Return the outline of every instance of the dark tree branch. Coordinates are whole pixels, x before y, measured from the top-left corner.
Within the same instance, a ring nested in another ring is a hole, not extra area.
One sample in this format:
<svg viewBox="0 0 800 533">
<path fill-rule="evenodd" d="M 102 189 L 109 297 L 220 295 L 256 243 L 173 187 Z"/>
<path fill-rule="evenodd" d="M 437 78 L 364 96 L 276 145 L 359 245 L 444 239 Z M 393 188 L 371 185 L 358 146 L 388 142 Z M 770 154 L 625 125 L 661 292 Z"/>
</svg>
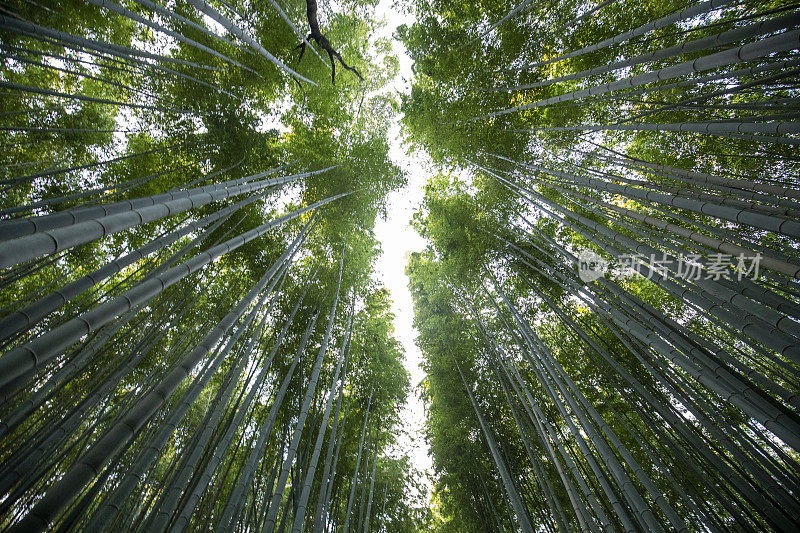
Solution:
<svg viewBox="0 0 800 533">
<path fill-rule="evenodd" d="M 313 40 L 323 49 L 328 53 L 332 68 L 332 83 L 335 84 L 336 66 L 335 59 L 341 64 L 343 68 L 354 73 L 363 81 L 363 77 L 354 67 L 347 65 L 339 53 L 334 49 L 329 41 L 321 32 L 317 17 L 317 0 L 306 0 L 307 6 L 307 17 L 311 33 L 307 37 L 307 42 Z M 306 48 L 306 42 L 303 42 L 294 49 L 300 48 L 300 54 L 298 58 L 298 63 L 302 59 Z"/>
</svg>

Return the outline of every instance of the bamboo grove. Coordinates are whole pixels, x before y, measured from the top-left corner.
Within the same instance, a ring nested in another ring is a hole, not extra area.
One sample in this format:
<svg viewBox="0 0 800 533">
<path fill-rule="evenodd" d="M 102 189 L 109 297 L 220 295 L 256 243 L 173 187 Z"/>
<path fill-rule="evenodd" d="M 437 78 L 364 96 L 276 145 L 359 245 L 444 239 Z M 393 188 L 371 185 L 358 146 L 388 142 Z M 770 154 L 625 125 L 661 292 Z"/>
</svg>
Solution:
<svg viewBox="0 0 800 533">
<path fill-rule="evenodd" d="M 400 97 L 389 87 L 400 67 L 388 41 L 379 37 L 377 1 L 213 0 L 11 0 L 0 5 L 0 501 L 0 529 L 11 531 L 609 531 L 796 531 L 800 526 L 800 221 L 799 5 L 788 1 L 408 1 L 415 22 L 397 32 L 414 62 L 411 91 Z M 407 265 L 426 377 L 420 388 L 427 407 L 426 433 L 434 463 L 432 502 L 421 501 L 420 477 L 398 445 L 403 429 L 399 413 L 411 386 L 391 323 L 390 294 L 374 281 L 375 219 L 387 212 L 386 195 L 405 185 L 405 175 L 389 160 L 388 126 L 400 110 L 408 144 L 427 152 L 441 172 L 430 178 L 413 224 L 430 244 Z"/>
<path fill-rule="evenodd" d="M 415 23 L 400 30 L 414 63 L 415 82 L 402 107 L 409 138 L 446 170 L 430 179 L 414 223 L 430 244 L 408 266 L 426 372 L 427 431 L 434 463 L 434 501 L 441 531 L 796 531 L 800 526 L 800 305 L 800 254 L 798 48 L 800 14 L 794 2 L 707 1 L 646 1 L 456 2 L 435 0 L 414 2 Z"/>
<path fill-rule="evenodd" d="M 408 458 L 398 449 L 399 413 L 411 385 L 392 329 L 389 294 L 373 281 L 373 263 L 379 249 L 372 230 L 377 216 L 385 212 L 384 197 L 406 179 L 389 160 L 386 130 L 396 97 L 380 89 L 396 74 L 397 60 L 378 36 L 373 2 L 346 1 L 335 11 L 324 5 L 314 22 L 352 69 L 331 80 L 332 65 L 313 46 L 299 64 L 295 47 L 305 41 L 306 5 L 276 0 L 243 3 L 83 0 L 56 2 L 18 0 L 0 6 L 0 145 L 0 355 L 0 529 L 7 531 L 186 531 L 413 531 L 426 514 Z"/>
</svg>

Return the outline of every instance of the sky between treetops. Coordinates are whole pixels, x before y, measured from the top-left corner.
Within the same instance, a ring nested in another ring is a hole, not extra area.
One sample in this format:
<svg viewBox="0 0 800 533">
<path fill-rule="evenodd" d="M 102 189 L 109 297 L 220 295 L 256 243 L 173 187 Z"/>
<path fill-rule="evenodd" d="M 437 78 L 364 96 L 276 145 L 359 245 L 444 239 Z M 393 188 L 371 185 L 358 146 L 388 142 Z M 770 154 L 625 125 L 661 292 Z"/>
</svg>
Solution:
<svg viewBox="0 0 800 533">
<path fill-rule="evenodd" d="M 391 292 L 396 337 L 405 350 L 405 367 L 410 372 L 413 391 L 400 418 L 409 437 L 399 444 L 409 453 L 413 466 L 424 472 L 430 472 L 431 462 L 423 436 L 424 408 L 416 389 L 425 374 L 420 367 L 422 355 L 415 343 L 417 334 L 413 326 L 413 305 L 405 270 L 410 253 L 423 250 L 426 241 L 409 226 L 412 214 L 422 201 L 424 184 L 430 174 L 430 163 L 418 152 L 412 155 L 407 153 L 402 144 L 399 122 L 400 117 L 396 117 L 389 131 L 390 158 L 405 171 L 408 182 L 404 188 L 391 193 L 387 200 L 387 220 L 377 220 L 375 228 L 376 237 L 381 243 L 383 252 L 376 264 L 377 277 Z M 376 15 L 384 18 L 386 24 L 378 36 L 391 38 L 399 24 L 412 24 L 413 18 L 392 8 L 393 0 L 381 0 L 376 10 Z M 399 74 L 387 89 L 402 92 L 410 92 L 411 68 L 412 62 L 401 42 L 392 38 L 393 53 L 398 57 L 400 66 Z"/>
</svg>

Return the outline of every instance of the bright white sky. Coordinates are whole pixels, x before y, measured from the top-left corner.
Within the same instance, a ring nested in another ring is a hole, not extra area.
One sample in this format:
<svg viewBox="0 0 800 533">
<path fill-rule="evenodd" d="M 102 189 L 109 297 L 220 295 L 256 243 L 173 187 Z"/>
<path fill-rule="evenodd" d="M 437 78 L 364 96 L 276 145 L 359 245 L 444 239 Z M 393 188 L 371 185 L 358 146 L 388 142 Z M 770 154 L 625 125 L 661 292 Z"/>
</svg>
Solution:
<svg viewBox="0 0 800 533">
<path fill-rule="evenodd" d="M 413 305 L 405 270 L 411 252 L 420 251 L 425 247 L 425 240 L 410 227 L 411 216 L 421 203 L 423 196 L 423 187 L 430 173 L 430 164 L 420 153 L 410 155 L 403 147 L 398 117 L 389 132 L 390 156 L 395 163 L 405 171 L 408 183 L 404 188 L 389 195 L 387 220 L 377 220 L 375 230 L 377 239 L 381 242 L 383 252 L 376 265 L 377 277 L 391 292 L 396 337 L 403 347 L 406 355 L 405 366 L 410 373 L 413 390 L 406 407 L 401 415 L 407 438 L 400 446 L 409 453 L 414 467 L 426 473 L 430 473 L 431 462 L 422 432 L 425 416 L 424 407 L 415 389 L 425 375 L 420 366 L 422 355 L 415 343 L 417 333 L 413 326 Z M 411 62 L 401 41 L 392 40 L 393 51 L 400 61 L 400 75 L 391 86 L 402 93 L 410 90 Z M 406 16 L 391 8 L 393 0 L 381 0 L 377 9 L 378 16 L 384 15 L 387 24 L 381 36 L 391 37 L 398 25 L 413 23 L 413 18 Z"/>
</svg>

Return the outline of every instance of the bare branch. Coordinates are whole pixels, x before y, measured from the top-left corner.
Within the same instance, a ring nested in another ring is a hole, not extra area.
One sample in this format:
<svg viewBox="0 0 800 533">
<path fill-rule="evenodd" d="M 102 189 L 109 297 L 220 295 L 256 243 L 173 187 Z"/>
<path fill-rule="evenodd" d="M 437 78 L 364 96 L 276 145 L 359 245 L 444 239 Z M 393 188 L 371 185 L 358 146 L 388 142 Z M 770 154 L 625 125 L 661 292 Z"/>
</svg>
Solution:
<svg viewBox="0 0 800 533">
<path fill-rule="evenodd" d="M 347 64 L 338 52 L 334 49 L 329 41 L 321 32 L 317 17 L 317 12 L 318 8 L 316 0 L 306 0 L 307 6 L 307 17 L 311 33 L 309 35 L 306 41 L 314 40 L 317 44 L 327 52 L 330 59 L 332 70 L 332 83 L 335 84 L 336 67 L 335 66 L 335 58 L 341 64 L 343 68 L 354 73 L 363 81 L 364 79 L 357 69 Z M 300 48 L 301 52 L 298 58 L 299 63 L 305 52 L 306 42 L 304 41 L 294 49 Z"/>
</svg>

